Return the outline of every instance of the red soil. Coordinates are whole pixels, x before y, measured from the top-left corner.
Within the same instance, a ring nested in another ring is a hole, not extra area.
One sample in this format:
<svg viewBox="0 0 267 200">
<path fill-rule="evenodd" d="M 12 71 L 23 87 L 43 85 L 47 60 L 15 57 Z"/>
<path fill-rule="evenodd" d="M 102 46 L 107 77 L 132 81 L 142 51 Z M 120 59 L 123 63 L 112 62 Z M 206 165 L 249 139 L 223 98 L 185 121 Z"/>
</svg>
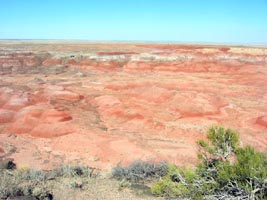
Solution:
<svg viewBox="0 0 267 200">
<path fill-rule="evenodd" d="M 48 59 L 42 62 L 44 63 L 41 63 L 45 66 L 59 65 L 62 64 L 62 60 L 60 59 Z"/>
<path fill-rule="evenodd" d="M 250 144 L 261 150 L 267 150 L 267 67 L 267 49 L 261 48 L 250 48 L 183 45 L 137 44 L 55 44 L 28 43 L 26 51 L 21 44 L 2 42 L 0 46 L 0 156 L 12 157 L 19 166 L 30 166 L 38 168 L 51 168 L 64 163 L 81 163 L 104 169 L 108 169 L 120 162 L 125 164 L 138 159 L 146 159 L 167 160 L 180 165 L 194 165 L 197 161 L 197 147 L 196 142 L 199 138 L 203 138 L 205 133 L 210 126 L 218 124 L 235 129 L 239 132 L 243 145 Z M 45 52 L 50 52 L 53 48 L 53 55 Z"/>
<path fill-rule="evenodd" d="M 267 116 L 260 116 L 262 117 L 258 117 L 256 121 L 256 123 L 262 126 L 267 128 Z"/>
<path fill-rule="evenodd" d="M 101 55 L 99 56 L 104 55 L 133 55 L 138 53 L 134 52 L 98 52 L 98 55 Z"/>
</svg>

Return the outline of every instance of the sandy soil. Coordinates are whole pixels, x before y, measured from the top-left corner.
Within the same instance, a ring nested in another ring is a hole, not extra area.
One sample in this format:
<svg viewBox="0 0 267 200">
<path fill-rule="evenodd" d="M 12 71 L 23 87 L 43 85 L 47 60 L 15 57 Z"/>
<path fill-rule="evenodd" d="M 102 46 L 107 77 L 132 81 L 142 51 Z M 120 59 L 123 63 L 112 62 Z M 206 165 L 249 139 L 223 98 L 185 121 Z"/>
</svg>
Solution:
<svg viewBox="0 0 267 200">
<path fill-rule="evenodd" d="M 250 144 L 261 150 L 267 150 L 267 48 L 188 45 L 146 44 L 120 44 L 56 42 L 1 41 L 0 45 L 0 158 L 13 158 L 18 165 L 43 169 L 50 169 L 63 163 L 84 164 L 103 169 L 109 169 L 119 163 L 126 164 L 138 159 L 151 160 L 167 160 L 178 165 L 194 165 L 197 161 L 197 140 L 204 137 L 208 128 L 213 125 L 221 125 L 238 130 L 243 145 Z"/>
</svg>

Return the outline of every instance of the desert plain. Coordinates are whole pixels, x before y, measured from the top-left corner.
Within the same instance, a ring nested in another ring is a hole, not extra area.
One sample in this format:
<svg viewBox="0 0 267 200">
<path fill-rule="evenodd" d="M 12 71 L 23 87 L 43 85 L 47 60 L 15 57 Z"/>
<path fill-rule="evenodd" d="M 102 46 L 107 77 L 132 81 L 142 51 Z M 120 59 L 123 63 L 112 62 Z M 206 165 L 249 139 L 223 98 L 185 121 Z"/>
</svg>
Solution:
<svg viewBox="0 0 267 200">
<path fill-rule="evenodd" d="M 119 164 L 126 165 L 136 160 L 165 160 L 180 166 L 193 166 L 198 162 L 197 155 L 198 149 L 196 141 L 204 137 L 209 127 L 219 125 L 236 130 L 240 135 L 242 145 L 251 145 L 261 151 L 267 151 L 267 48 L 262 46 L 237 46 L 177 44 L 121 43 L 58 41 L 7 41 L 0 41 L 0 159 L 12 159 L 20 167 L 29 167 L 39 169 L 51 169 L 63 164 L 79 164 L 107 170 Z"/>
</svg>

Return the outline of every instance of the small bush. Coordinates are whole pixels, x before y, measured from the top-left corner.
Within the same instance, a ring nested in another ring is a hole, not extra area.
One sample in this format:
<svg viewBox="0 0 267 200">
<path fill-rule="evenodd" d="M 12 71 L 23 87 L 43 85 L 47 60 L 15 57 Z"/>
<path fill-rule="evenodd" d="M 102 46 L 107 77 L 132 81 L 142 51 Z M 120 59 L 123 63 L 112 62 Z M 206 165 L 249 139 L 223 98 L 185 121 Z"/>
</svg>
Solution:
<svg viewBox="0 0 267 200">
<path fill-rule="evenodd" d="M 96 176 L 97 174 L 97 169 L 89 167 L 81 166 L 63 165 L 63 166 L 57 169 L 53 170 L 49 172 L 49 176 L 54 177 L 74 177 L 78 176 L 85 177 L 89 177 Z"/>
<path fill-rule="evenodd" d="M 127 179 L 122 179 L 119 183 L 119 190 L 122 190 L 124 188 L 130 187 L 131 185 L 130 181 L 126 180 Z"/>
<path fill-rule="evenodd" d="M 82 180 L 84 179 L 78 178 L 73 178 L 67 183 L 69 184 L 67 184 L 69 188 L 79 189 L 83 189 L 83 188 L 86 183 Z"/>
<path fill-rule="evenodd" d="M 121 180 L 125 179 L 126 180 L 135 182 L 138 181 L 147 181 L 152 180 L 156 178 L 162 177 L 166 175 L 168 171 L 168 168 L 167 163 L 163 162 L 157 163 L 153 162 L 137 161 L 127 167 L 123 167 L 119 165 L 114 168 L 112 173 L 113 177 Z"/>
<path fill-rule="evenodd" d="M 22 178 L 25 180 L 31 181 L 39 183 L 45 181 L 46 179 L 46 172 L 39 170 L 30 169 L 28 170 L 27 170 L 23 172 L 21 172 L 18 170 L 19 173 L 21 173 Z"/>
</svg>

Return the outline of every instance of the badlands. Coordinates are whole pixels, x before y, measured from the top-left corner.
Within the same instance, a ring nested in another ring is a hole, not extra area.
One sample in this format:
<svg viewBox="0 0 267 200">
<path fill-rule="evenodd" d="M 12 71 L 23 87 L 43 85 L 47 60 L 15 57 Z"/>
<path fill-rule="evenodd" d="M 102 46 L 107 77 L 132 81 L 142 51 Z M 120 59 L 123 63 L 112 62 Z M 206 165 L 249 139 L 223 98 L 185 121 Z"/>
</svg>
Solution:
<svg viewBox="0 0 267 200">
<path fill-rule="evenodd" d="M 137 160 L 165 160 L 181 166 L 191 166 L 197 163 L 197 140 L 204 137 L 208 128 L 214 125 L 221 125 L 238 131 L 243 145 L 249 144 L 261 151 L 267 151 L 267 48 L 263 47 L 193 45 L 132 43 L 99 43 L 60 41 L 7 41 L 0 41 L 0 159 L 12 158 L 18 166 L 40 169 L 52 169 L 64 163 L 86 165 L 104 170 L 108 170 L 119 164 L 127 164 Z"/>
</svg>

